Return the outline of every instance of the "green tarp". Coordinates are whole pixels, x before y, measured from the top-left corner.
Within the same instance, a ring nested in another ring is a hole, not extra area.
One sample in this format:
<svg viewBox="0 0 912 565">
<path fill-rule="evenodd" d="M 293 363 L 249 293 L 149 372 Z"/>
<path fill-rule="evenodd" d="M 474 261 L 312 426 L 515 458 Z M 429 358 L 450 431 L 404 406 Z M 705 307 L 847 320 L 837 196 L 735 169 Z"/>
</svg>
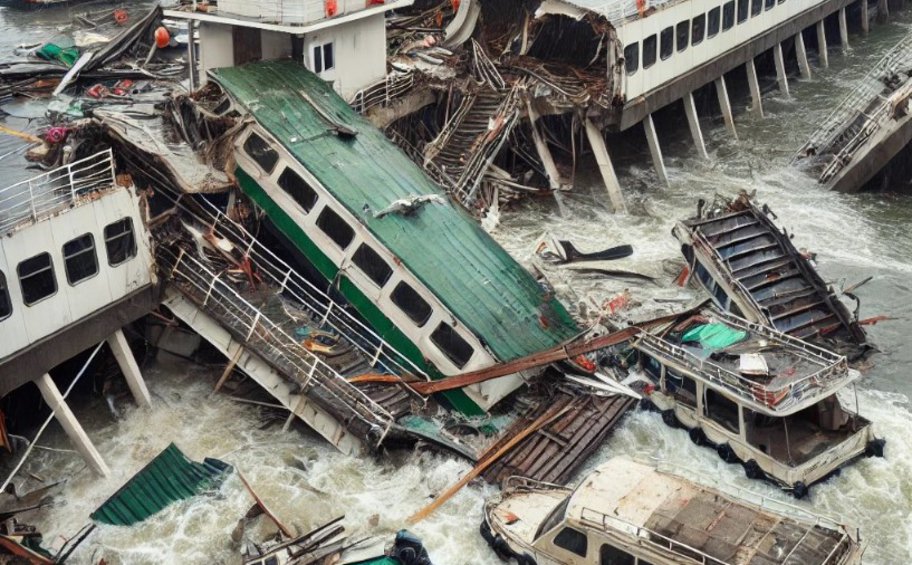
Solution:
<svg viewBox="0 0 912 565">
<path fill-rule="evenodd" d="M 748 332 L 735 329 L 721 323 L 710 323 L 695 326 L 686 331 L 682 337 L 682 342 L 697 342 L 706 349 L 719 350 L 740 342 L 747 338 Z"/>
<path fill-rule="evenodd" d="M 50 61 L 59 61 L 63 63 L 68 67 L 72 67 L 75 62 L 80 58 L 80 49 L 74 46 L 68 47 L 62 47 L 52 43 L 46 43 L 35 52 L 37 56 Z"/>
<path fill-rule="evenodd" d="M 174 502 L 186 499 L 218 486 L 231 469 L 230 465 L 216 459 L 206 458 L 203 463 L 193 462 L 172 443 L 132 478 L 90 516 L 94 521 L 105 524 L 128 526 L 142 521 Z"/>
</svg>

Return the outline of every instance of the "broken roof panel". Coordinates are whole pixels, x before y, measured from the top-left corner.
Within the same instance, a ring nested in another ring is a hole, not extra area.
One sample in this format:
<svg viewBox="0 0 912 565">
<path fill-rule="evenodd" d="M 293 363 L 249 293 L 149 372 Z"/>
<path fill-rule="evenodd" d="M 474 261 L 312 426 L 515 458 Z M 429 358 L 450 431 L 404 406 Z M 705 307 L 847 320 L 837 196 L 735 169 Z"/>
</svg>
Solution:
<svg viewBox="0 0 912 565">
<path fill-rule="evenodd" d="M 366 119 L 354 111 L 326 82 L 293 61 L 271 61 L 214 70 L 211 76 L 292 154 L 419 279 L 435 294 L 456 318 L 481 338 L 500 361 L 507 361 L 556 346 L 577 335 L 578 328 L 564 307 L 459 207 L 444 197 L 409 215 L 392 213 L 374 217 L 397 199 L 442 194 L 426 173 Z M 357 132 L 356 136 L 332 134 L 332 123 Z"/>
</svg>

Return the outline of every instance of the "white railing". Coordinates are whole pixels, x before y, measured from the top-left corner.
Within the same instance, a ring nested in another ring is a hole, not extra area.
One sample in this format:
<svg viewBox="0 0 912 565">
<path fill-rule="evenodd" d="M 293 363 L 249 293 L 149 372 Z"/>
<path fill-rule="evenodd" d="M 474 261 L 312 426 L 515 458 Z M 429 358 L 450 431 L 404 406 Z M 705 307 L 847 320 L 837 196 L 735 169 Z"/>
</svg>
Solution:
<svg viewBox="0 0 912 565">
<path fill-rule="evenodd" d="M 324 0 L 219 0 L 217 13 L 225 15 L 233 14 L 255 19 L 259 21 L 289 25 L 305 24 L 331 18 L 326 8 L 330 3 Z M 336 12 L 332 17 L 337 17 L 369 8 L 367 0 L 336 0 L 334 3 L 336 7 Z"/>
<path fill-rule="evenodd" d="M 0 191 L 0 233 L 6 233 L 22 225 L 29 225 L 42 219 L 62 212 L 85 202 L 90 194 L 103 190 L 108 190 L 115 186 L 115 175 L 111 150 L 106 150 L 12 185 Z"/>
<path fill-rule="evenodd" d="M 598 14 L 604 17 L 611 23 L 616 23 L 629 18 L 638 17 L 641 9 L 645 11 L 651 8 L 656 8 L 672 2 L 683 1 L 681 0 L 645 0 L 642 6 L 642 8 L 638 7 L 637 0 L 615 0 L 608 2 L 597 0 L 572 0 L 570 3 Z"/>
<path fill-rule="evenodd" d="M 386 75 L 383 79 L 355 93 L 349 101 L 349 105 L 356 111 L 362 114 L 374 107 L 381 106 L 386 107 L 392 102 L 402 97 L 410 91 L 415 85 L 415 73 L 410 70 L 406 72 L 395 71 Z"/>
</svg>

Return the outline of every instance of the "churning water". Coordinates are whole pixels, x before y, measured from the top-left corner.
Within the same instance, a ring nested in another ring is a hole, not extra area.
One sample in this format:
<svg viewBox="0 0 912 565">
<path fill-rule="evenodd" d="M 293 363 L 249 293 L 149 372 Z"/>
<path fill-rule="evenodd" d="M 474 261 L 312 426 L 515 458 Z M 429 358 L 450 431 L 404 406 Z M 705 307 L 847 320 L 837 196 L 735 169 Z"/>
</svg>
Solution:
<svg viewBox="0 0 912 565">
<path fill-rule="evenodd" d="M 789 158 L 859 77 L 910 28 L 908 15 L 875 27 L 867 38 L 853 35 L 847 55 L 831 49 L 829 70 L 815 67 L 813 80 L 793 82 L 790 100 L 773 93 L 764 96 L 766 118 L 756 120 L 743 111 L 735 115 L 740 142 L 734 142 L 717 119 L 706 115 L 702 121 L 712 160 L 699 161 L 682 130 L 658 126 L 672 183 L 663 189 L 649 167 L 647 153 L 616 163 L 631 213 L 614 216 L 605 210 L 606 194 L 583 173 L 575 190 L 564 195 L 563 215 L 552 200 L 530 202 L 505 211 L 493 235 L 521 261 L 530 262 L 533 242 L 546 230 L 589 250 L 630 242 L 643 262 L 679 258 L 670 230 L 675 220 L 692 215 L 697 199 L 751 190 L 779 216 L 779 223 L 795 233 L 795 244 L 817 252 L 820 271 L 826 280 L 851 284 L 873 274 L 873 280 L 860 290 L 863 317 L 886 313 L 894 319 L 869 328 L 869 336 L 883 351 L 857 390 L 861 413 L 873 421 L 878 435 L 887 438 L 886 458 L 860 460 L 829 481 L 812 489 L 810 499 L 797 503 L 858 527 L 868 544 L 866 563 L 907 563 L 912 561 L 912 418 L 908 369 L 912 353 L 905 339 L 912 333 L 912 200 L 906 195 L 843 195 L 822 191 L 811 178 L 789 167 Z M 36 523 L 54 547 L 88 521 L 88 514 L 172 440 L 194 459 L 217 456 L 237 466 L 283 520 L 303 530 L 345 513 L 347 529 L 356 533 L 393 533 L 405 519 L 470 468 L 466 462 L 420 452 L 394 461 L 357 460 L 339 454 L 301 426 L 284 433 L 268 411 L 209 394 L 220 369 L 181 364 L 144 367 L 155 405 L 151 410 L 130 409 L 116 422 L 100 400 L 75 410 L 114 473 L 108 480 L 95 478 L 75 453 L 36 450 L 22 473 L 69 480 L 58 505 L 41 513 Z M 101 526 L 75 555 L 74 562 L 143 563 L 174 562 L 239 562 L 229 534 L 251 503 L 237 477 L 230 478 L 217 494 L 177 504 L 132 529 Z M 683 431 L 667 428 L 654 413 L 632 413 L 588 465 L 622 453 L 674 467 L 684 475 L 700 481 L 745 487 L 788 502 L 791 497 L 771 486 L 745 479 L 740 466 L 724 464 L 712 451 L 694 446 Z M 498 563 L 478 534 L 482 503 L 495 489 L 472 484 L 413 530 L 426 541 L 435 563 L 446 565 Z M 588 275 L 551 272 L 552 281 L 568 304 L 590 299 L 599 302 L 628 287 L 636 300 L 679 299 L 680 292 L 640 283 L 620 282 Z M 70 19 L 66 8 L 28 13 L 0 11 L 0 49 L 45 40 Z M 54 423 L 40 443 L 65 450 L 70 445 Z M 0 162 L 7 179 L 22 175 L 21 161 L 13 156 Z M 16 149 L 18 142 L 0 138 L 0 155 Z M 23 118 L 11 125 L 30 126 Z"/>
</svg>

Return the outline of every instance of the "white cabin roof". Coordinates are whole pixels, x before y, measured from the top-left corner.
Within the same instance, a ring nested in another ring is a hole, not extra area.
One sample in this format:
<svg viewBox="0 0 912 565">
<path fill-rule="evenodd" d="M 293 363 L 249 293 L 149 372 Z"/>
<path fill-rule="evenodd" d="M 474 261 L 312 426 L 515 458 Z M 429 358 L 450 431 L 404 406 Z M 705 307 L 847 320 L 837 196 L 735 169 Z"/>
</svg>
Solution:
<svg viewBox="0 0 912 565">
<path fill-rule="evenodd" d="M 593 13 L 603 17 L 616 26 L 626 19 L 635 19 L 639 17 L 639 10 L 637 6 L 637 0 L 543 0 L 536 12 L 536 18 L 549 13 L 580 19 L 587 13 Z M 654 9 L 666 4 L 685 0 L 645 0 L 644 10 Z"/>
</svg>

